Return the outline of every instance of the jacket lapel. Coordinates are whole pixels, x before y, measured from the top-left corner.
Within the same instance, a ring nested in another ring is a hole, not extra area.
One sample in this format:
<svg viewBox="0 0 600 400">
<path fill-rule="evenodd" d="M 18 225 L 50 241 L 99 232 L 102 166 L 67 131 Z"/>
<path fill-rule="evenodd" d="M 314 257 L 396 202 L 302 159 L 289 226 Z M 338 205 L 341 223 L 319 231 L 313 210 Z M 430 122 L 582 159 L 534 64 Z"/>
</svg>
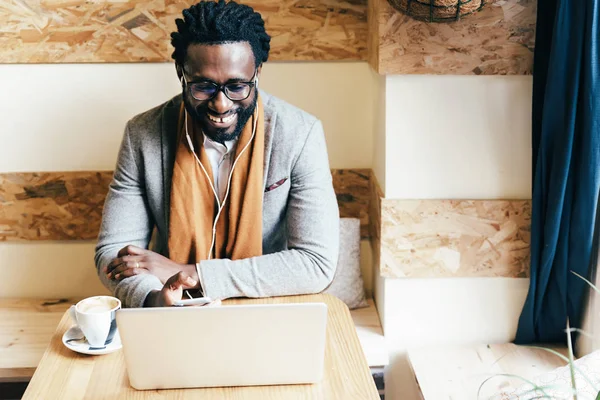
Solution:
<svg viewBox="0 0 600 400">
<path fill-rule="evenodd" d="M 268 175 L 271 157 L 273 140 L 274 129 L 276 120 L 276 114 L 271 107 L 269 103 L 270 99 L 269 95 L 261 91 L 260 94 L 263 100 L 264 114 L 265 121 L 264 122 L 265 135 L 264 140 L 264 150 L 263 173 L 263 192 L 267 185 Z"/>
</svg>

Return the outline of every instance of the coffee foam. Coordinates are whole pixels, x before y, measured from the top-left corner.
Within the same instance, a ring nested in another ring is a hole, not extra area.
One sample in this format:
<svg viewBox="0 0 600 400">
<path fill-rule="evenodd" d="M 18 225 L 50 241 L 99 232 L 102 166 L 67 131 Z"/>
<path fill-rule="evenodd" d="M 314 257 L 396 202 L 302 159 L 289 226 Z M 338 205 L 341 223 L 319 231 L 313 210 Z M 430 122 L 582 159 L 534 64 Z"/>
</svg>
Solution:
<svg viewBox="0 0 600 400">
<path fill-rule="evenodd" d="M 118 305 L 118 300 L 108 297 L 93 297 L 86 299 L 82 300 L 77 306 L 77 311 L 85 313 L 100 313 L 112 310 Z"/>
</svg>

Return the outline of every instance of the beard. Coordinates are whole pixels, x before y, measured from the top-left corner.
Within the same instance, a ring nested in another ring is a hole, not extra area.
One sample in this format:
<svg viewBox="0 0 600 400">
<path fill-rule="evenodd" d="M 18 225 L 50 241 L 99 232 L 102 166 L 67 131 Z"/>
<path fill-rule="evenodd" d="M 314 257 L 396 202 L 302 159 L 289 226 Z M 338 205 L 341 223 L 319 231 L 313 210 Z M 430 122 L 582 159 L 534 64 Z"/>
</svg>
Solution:
<svg viewBox="0 0 600 400">
<path fill-rule="evenodd" d="M 253 114 L 256 107 L 258 94 L 255 90 L 253 97 L 252 102 L 247 108 L 239 107 L 233 112 L 237 113 L 237 121 L 232 133 L 226 132 L 231 128 L 219 128 L 210 130 L 202 128 L 202 132 L 211 140 L 221 143 L 238 139 L 248 121 Z M 186 110 L 196 124 L 202 127 L 203 123 L 200 121 L 204 121 L 207 116 L 208 108 L 207 103 L 201 104 L 195 107 L 184 94 L 183 99 Z"/>
</svg>

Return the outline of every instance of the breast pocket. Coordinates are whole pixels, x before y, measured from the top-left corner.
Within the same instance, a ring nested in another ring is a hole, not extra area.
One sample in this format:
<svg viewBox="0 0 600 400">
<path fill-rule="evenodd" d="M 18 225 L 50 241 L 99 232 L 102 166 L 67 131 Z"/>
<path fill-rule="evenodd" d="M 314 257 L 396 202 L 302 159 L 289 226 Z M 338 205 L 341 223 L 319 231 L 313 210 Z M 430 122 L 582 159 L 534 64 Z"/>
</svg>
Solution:
<svg viewBox="0 0 600 400">
<path fill-rule="evenodd" d="M 283 224 L 290 190 L 291 186 L 290 179 L 287 178 L 281 179 L 271 183 L 267 182 L 267 186 L 263 195 L 263 233 L 266 235 L 274 235 L 279 228 L 283 228 Z"/>
</svg>

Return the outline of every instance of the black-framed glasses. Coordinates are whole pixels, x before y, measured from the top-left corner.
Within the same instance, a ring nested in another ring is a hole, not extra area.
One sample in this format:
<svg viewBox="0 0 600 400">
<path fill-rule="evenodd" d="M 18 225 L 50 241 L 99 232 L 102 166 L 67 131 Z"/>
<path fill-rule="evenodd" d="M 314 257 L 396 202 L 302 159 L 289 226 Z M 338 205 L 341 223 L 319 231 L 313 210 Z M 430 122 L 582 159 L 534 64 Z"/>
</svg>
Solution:
<svg viewBox="0 0 600 400">
<path fill-rule="evenodd" d="M 209 80 L 188 83 L 185 73 L 182 69 L 183 78 L 185 83 L 194 99 L 201 101 L 205 101 L 210 100 L 216 96 L 221 91 L 224 93 L 226 97 L 232 101 L 242 101 L 248 98 L 252 89 L 256 83 L 255 77 L 256 78 L 257 71 L 256 69 L 251 81 L 246 82 L 242 81 L 236 82 L 232 82 L 221 85 Z"/>
</svg>

